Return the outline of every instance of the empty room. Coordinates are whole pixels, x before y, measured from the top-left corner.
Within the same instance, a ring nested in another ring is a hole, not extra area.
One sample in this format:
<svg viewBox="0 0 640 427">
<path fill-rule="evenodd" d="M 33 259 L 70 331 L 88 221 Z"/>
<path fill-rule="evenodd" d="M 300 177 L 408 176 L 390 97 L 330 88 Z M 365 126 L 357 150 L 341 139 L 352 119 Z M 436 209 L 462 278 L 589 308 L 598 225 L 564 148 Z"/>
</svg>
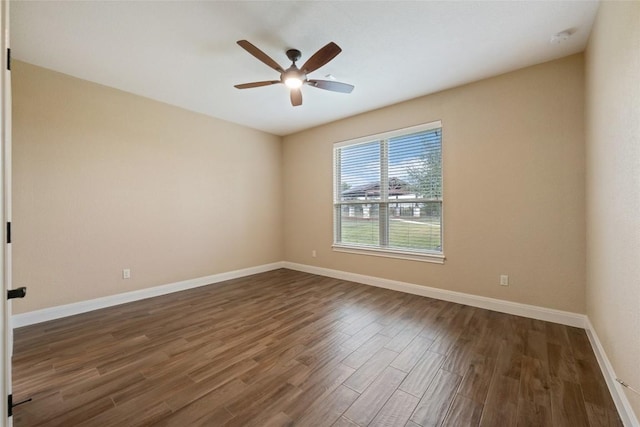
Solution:
<svg viewBox="0 0 640 427">
<path fill-rule="evenodd" d="M 1 201 L 2 279 L 7 298 L 2 306 L 2 423 L 7 426 L 640 426 L 640 1 L 50 1 L 2 1 Z"/>
</svg>

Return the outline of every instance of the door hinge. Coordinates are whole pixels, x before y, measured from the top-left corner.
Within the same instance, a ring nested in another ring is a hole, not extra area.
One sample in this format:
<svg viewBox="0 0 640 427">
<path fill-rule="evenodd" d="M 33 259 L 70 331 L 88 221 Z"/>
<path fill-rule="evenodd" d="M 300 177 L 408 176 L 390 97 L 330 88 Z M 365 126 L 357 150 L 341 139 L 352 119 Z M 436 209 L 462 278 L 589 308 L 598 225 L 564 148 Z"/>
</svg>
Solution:
<svg viewBox="0 0 640 427">
<path fill-rule="evenodd" d="M 13 398 L 12 394 L 8 394 L 8 417 L 11 417 L 13 414 L 13 408 L 22 404 L 32 401 L 32 398 L 26 399 L 17 403 L 13 404 Z"/>
<path fill-rule="evenodd" d="M 11 222 L 7 222 L 6 229 L 7 242 L 5 243 L 9 244 L 12 242 L 11 237 Z"/>
<path fill-rule="evenodd" d="M 7 70 L 11 71 L 11 49 L 9 48 L 7 48 Z"/>
<path fill-rule="evenodd" d="M 20 288 L 12 289 L 7 291 L 7 299 L 23 298 L 26 296 L 27 288 L 25 287 L 18 287 Z"/>
</svg>

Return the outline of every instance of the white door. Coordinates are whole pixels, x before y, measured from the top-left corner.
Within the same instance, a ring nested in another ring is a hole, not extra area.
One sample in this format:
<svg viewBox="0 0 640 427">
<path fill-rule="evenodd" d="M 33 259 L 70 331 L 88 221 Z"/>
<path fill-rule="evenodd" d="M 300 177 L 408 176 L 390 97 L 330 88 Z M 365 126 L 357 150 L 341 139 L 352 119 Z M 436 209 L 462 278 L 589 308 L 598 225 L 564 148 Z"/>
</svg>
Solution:
<svg viewBox="0 0 640 427">
<path fill-rule="evenodd" d="M 8 22 L 9 2 L 4 0 L 0 4 L 1 54 L 2 60 L 0 74 L 0 139 L 0 152 L 2 173 L 0 173 L 0 228 L 2 228 L 0 246 L 0 258 L 2 259 L 0 279 L 2 283 L 0 289 L 2 293 L 0 306 L 3 337 L 1 341 L 0 356 L 3 376 L 0 386 L 2 390 L 2 400 L 0 417 L 0 425 L 12 426 L 12 420 L 9 416 L 11 410 L 8 398 L 11 394 L 11 361 L 13 342 L 13 337 L 11 321 L 11 304 L 7 297 L 7 293 L 11 286 L 11 250 L 8 241 L 8 229 L 6 225 L 10 219 L 11 206 L 10 202 L 11 152 L 11 98 L 10 94 L 11 86 L 9 67 L 9 29 Z"/>
</svg>

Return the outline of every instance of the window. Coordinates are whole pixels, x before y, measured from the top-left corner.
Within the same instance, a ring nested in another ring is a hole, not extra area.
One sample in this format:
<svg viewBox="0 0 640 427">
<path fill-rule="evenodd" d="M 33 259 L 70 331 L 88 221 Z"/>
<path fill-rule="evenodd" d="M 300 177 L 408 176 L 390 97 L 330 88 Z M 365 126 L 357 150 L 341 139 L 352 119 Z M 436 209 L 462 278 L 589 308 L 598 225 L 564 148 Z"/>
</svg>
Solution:
<svg viewBox="0 0 640 427">
<path fill-rule="evenodd" d="M 334 148 L 334 250 L 422 260 L 442 263 L 444 259 L 442 248 L 442 133 L 440 121 L 428 124 L 336 144 Z"/>
</svg>

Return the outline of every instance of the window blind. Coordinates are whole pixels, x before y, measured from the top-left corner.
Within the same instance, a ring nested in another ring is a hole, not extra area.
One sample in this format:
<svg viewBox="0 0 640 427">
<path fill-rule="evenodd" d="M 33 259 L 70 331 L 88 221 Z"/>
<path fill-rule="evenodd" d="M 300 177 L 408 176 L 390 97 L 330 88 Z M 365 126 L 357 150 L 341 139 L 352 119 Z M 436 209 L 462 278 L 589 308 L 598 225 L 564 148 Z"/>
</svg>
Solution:
<svg viewBox="0 0 640 427">
<path fill-rule="evenodd" d="M 408 130 L 379 135 L 351 143 L 342 143 L 334 148 L 334 207 L 335 229 L 334 244 L 339 245 L 417 252 L 442 253 L 442 128 L 429 123 L 420 129 L 412 128 Z"/>
</svg>

